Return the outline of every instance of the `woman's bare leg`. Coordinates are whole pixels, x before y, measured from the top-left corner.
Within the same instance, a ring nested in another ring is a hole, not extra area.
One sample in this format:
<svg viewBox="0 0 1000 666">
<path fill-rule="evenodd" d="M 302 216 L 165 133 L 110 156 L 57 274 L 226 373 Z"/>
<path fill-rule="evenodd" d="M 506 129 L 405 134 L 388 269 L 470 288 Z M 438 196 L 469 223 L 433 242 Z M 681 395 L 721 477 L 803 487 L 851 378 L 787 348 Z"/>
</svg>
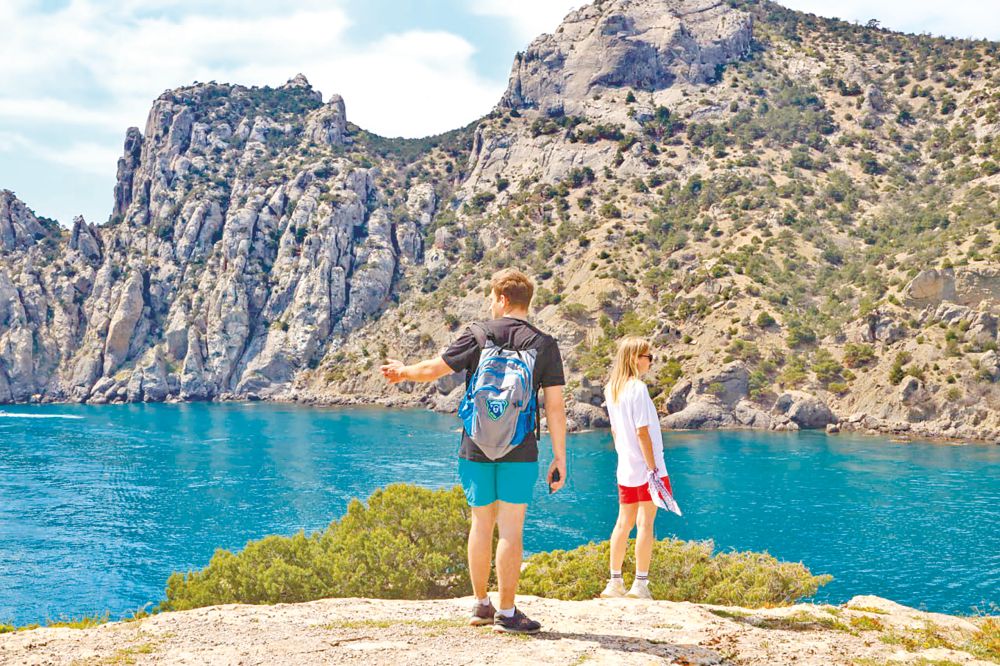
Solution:
<svg viewBox="0 0 1000 666">
<path fill-rule="evenodd" d="M 610 545 L 610 570 L 615 571 L 620 571 L 623 563 L 630 533 L 636 522 L 638 503 L 619 504 L 619 514 L 611 536 Z"/>
</svg>

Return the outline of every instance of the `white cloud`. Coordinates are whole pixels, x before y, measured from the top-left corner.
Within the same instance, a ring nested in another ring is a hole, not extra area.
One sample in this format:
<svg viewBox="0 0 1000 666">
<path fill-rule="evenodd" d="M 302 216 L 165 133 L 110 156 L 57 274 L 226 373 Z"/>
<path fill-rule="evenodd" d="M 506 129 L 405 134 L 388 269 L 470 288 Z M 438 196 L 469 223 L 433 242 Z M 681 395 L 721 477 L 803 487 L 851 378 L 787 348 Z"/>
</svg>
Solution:
<svg viewBox="0 0 1000 666">
<path fill-rule="evenodd" d="M 108 164 L 112 165 L 112 172 L 116 168 L 119 151 L 109 147 L 108 145 L 86 140 L 82 141 L 73 141 L 58 147 L 47 146 L 15 132 L 0 132 L 0 153 L 14 153 L 38 158 L 51 163 L 66 166 L 83 173 L 102 176 L 108 173 Z"/>
<path fill-rule="evenodd" d="M 832 3 L 827 0 L 781 0 L 781 4 L 789 8 L 819 15 L 864 23 L 873 18 L 879 20 L 883 27 L 897 31 L 916 33 L 928 32 L 935 35 L 965 38 L 969 37 L 996 39 L 1000 38 L 1000 13 L 994 11 L 992 6 L 979 0 L 954 0 L 944 3 L 939 0 L 842 0 Z"/>
<path fill-rule="evenodd" d="M 128 120 L 125 116 L 106 110 L 82 107 L 63 100 L 51 98 L 0 98 L 0 119 L 28 124 L 39 123 L 53 123 L 70 126 L 91 126 L 121 133 Z"/>
<path fill-rule="evenodd" d="M 509 21 L 526 45 L 541 33 L 553 33 L 565 17 L 571 10 L 589 3 L 585 0 L 472 0 L 470 9 L 472 13 L 487 16 L 493 16 Z"/>
</svg>

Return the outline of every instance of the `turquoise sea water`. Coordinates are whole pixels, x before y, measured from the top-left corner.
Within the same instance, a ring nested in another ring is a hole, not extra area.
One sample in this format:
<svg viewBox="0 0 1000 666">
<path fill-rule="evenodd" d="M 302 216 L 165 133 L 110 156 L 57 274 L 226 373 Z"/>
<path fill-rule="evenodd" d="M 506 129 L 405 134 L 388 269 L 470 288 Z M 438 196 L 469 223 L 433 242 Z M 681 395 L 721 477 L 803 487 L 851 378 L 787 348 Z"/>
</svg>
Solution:
<svg viewBox="0 0 1000 666">
<path fill-rule="evenodd" d="M 457 419 L 427 412 L 315 408 L 255 403 L 103 406 L 8 406 L 0 419 L 0 622 L 26 623 L 107 610 L 116 618 L 161 597 L 170 572 L 204 567 L 216 547 L 239 549 L 250 538 L 322 529 L 343 512 L 349 500 L 392 482 L 406 481 L 436 488 L 456 484 Z M 656 535 L 715 540 L 719 548 L 766 550 L 781 559 L 804 562 L 813 572 L 834 574 L 836 580 L 821 590 L 817 599 L 841 603 L 856 594 L 877 594 L 914 607 L 962 614 L 1000 602 L 1000 446 L 891 443 L 885 439 L 814 433 L 669 433 L 665 436 L 666 460 L 684 517 L 660 515 Z M 616 514 L 615 458 L 609 432 L 570 436 L 568 488 L 550 497 L 540 480 L 525 528 L 527 551 L 567 548 L 608 537 Z M 542 458 L 546 466 L 551 456 L 545 443 Z"/>
</svg>

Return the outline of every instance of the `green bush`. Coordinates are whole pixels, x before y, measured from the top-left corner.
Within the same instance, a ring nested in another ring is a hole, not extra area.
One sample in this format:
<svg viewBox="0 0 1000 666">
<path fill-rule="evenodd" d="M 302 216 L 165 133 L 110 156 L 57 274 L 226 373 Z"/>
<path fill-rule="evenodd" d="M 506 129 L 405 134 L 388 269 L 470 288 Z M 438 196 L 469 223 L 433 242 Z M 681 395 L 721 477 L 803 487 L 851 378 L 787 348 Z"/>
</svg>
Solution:
<svg viewBox="0 0 1000 666">
<path fill-rule="evenodd" d="M 167 583 L 166 598 L 156 610 L 171 611 L 231 603 L 271 604 L 300 602 L 333 597 L 363 597 L 420 599 L 457 597 L 469 593 L 466 542 L 471 514 L 461 489 L 431 490 L 405 484 L 394 484 L 374 492 L 366 504 L 354 499 L 343 517 L 323 531 L 307 535 L 302 532 L 291 537 L 271 536 L 249 543 L 238 553 L 218 549 L 205 570 L 172 574 Z M 832 578 L 812 575 L 802 564 L 782 563 L 765 553 L 735 552 L 712 555 L 713 543 L 665 539 L 654 544 L 652 590 L 656 598 L 757 607 L 790 604 L 800 597 L 812 595 Z M 555 551 L 529 556 L 521 581 L 521 593 L 564 599 L 596 598 L 606 581 L 609 543 L 586 545 L 571 551 Z M 634 564 L 626 557 L 626 570 L 634 570 Z"/>
<path fill-rule="evenodd" d="M 814 595 L 819 587 L 833 579 L 829 575 L 813 576 L 802 563 L 783 563 L 766 553 L 736 552 L 713 554 L 713 542 L 687 542 L 674 539 L 663 539 L 654 543 L 650 584 L 651 593 L 656 599 L 741 606 L 750 608 L 789 605 L 802 597 Z M 606 541 L 598 544 L 591 543 L 569 551 L 558 550 L 534 555 L 528 558 L 518 586 L 520 593 L 567 600 L 582 600 L 597 597 L 606 583 L 610 543 Z M 634 571 L 633 548 L 629 545 L 623 571 Z"/>
<path fill-rule="evenodd" d="M 270 536 L 250 543 L 238 554 L 218 549 L 205 569 L 195 572 L 172 574 L 168 580 L 165 599 L 159 610 L 180 610 L 227 603 L 290 603 L 329 597 L 442 598 L 467 594 L 468 579 L 466 544 L 470 515 L 462 489 L 432 490 L 404 484 L 394 484 L 374 492 L 366 504 L 352 500 L 345 516 L 322 532 L 307 535 L 303 532 L 291 537 Z"/>
<path fill-rule="evenodd" d="M 875 352 L 872 346 L 864 344 L 847 343 L 844 348 L 844 365 L 849 368 L 858 368 L 872 362 L 875 358 Z"/>
</svg>

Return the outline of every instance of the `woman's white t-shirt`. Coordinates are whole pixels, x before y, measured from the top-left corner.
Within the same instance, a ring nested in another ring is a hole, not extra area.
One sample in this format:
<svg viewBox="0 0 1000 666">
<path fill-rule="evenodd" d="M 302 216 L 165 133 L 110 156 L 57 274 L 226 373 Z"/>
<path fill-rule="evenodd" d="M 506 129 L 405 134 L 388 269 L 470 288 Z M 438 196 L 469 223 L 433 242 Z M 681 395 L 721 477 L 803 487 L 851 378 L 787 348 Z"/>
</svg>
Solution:
<svg viewBox="0 0 1000 666">
<path fill-rule="evenodd" d="M 628 487 L 635 487 L 643 485 L 648 482 L 648 468 L 641 451 L 637 430 L 643 426 L 647 427 L 652 445 L 655 462 L 661 476 L 667 476 L 663 455 L 662 437 L 658 415 L 645 383 L 638 379 L 630 379 L 621 392 L 618 403 L 612 401 L 609 388 L 605 390 L 606 403 L 614 436 L 614 442 L 618 457 L 617 476 L 618 484 Z"/>
</svg>

